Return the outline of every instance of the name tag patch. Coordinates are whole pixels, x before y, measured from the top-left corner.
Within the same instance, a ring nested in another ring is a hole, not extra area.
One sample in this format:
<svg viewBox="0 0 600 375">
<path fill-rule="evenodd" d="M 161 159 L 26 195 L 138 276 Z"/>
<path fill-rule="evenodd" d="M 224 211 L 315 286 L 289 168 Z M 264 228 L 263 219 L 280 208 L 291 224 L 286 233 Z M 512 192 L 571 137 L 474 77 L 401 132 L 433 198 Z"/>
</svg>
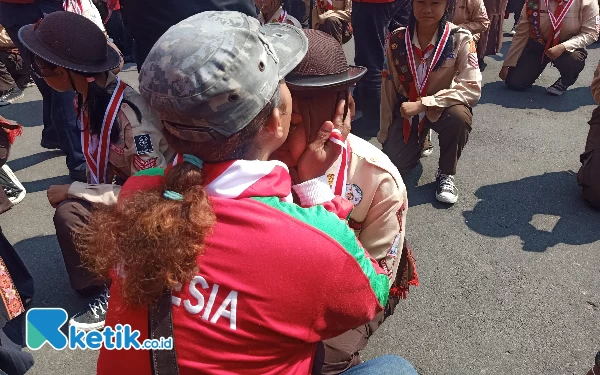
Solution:
<svg viewBox="0 0 600 375">
<path fill-rule="evenodd" d="M 154 152 L 152 141 L 152 140 L 149 134 L 139 134 L 141 135 L 134 136 L 134 139 L 136 150 L 137 155 L 149 154 Z"/>
</svg>

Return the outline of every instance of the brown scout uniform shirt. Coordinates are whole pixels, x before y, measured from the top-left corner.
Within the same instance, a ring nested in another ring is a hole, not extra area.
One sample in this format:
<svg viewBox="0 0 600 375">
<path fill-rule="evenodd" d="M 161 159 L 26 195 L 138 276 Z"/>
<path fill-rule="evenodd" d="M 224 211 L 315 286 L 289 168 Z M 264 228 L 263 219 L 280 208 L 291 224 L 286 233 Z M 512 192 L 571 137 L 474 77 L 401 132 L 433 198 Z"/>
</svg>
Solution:
<svg viewBox="0 0 600 375">
<path fill-rule="evenodd" d="M 479 33 L 486 31 L 489 27 L 490 23 L 483 0 L 458 0 L 456 6 L 454 17 L 452 22 L 456 25 L 470 31 L 473 36 L 474 41 L 478 41 L 480 36 Z"/>
<path fill-rule="evenodd" d="M 598 27 L 600 23 L 598 15 L 599 10 L 597 0 L 575 0 L 565 17 L 562 26 L 559 37 L 561 44 L 565 46 L 568 52 L 572 52 L 576 49 L 586 47 L 594 42 L 598 39 Z M 526 6 L 524 7 L 521 18 L 503 66 L 512 67 L 516 66 L 520 56 L 530 36 L 530 25 L 528 21 Z M 540 29 L 541 33 L 546 39 L 551 37 L 552 28 L 551 24 L 544 1 L 540 0 Z M 550 11 L 554 12 L 559 4 L 556 0 L 549 0 Z"/>
<path fill-rule="evenodd" d="M 350 24 L 351 20 L 352 0 L 333 0 L 332 6 L 333 10 L 328 10 L 327 5 L 327 0 L 317 0 L 313 8 L 312 13 L 312 29 L 318 29 L 318 26 L 324 23 L 327 18 L 331 17 L 335 17 Z"/>
<path fill-rule="evenodd" d="M 135 112 L 127 103 L 123 103 L 118 113 L 115 126 L 120 126 L 120 139 L 118 143 L 110 145 L 107 176 L 109 181 L 116 177 L 123 181 L 140 170 L 156 167 L 166 168 L 175 157 L 175 153 L 168 145 L 162 134 L 162 122 L 137 91 L 127 86 L 124 92 L 124 98 L 134 104 L 140 110 L 142 122 L 139 122 Z M 74 182 L 69 189 L 69 198 L 79 198 L 90 202 L 111 205 L 116 203 L 121 186 L 116 184 L 101 184 L 97 185 L 86 183 Z M 111 91 L 116 87 L 116 76 L 110 73 L 105 87 L 110 87 Z M 146 141 L 150 139 L 150 144 Z"/>
<path fill-rule="evenodd" d="M 348 173 L 346 198 L 352 202 L 355 206 L 351 214 L 349 223 L 363 246 L 369 253 L 388 273 L 391 284 L 395 279 L 404 243 L 406 219 L 408 204 L 406 187 L 397 169 L 385 154 L 367 141 L 350 134 L 347 139 L 352 152 L 348 165 Z M 335 173 L 340 170 L 341 156 L 328 172 L 329 182 L 333 183 Z"/>
<path fill-rule="evenodd" d="M 447 43 L 451 43 L 454 39 L 453 53 L 444 61 L 439 69 L 433 71 L 428 79 L 427 92 L 428 96 L 422 97 L 422 103 L 427 107 L 426 116 L 432 122 L 436 122 L 445 108 L 458 104 L 463 104 L 471 107 L 477 103 L 481 95 L 481 86 L 482 76 L 478 66 L 475 45 L 470 32 L 451 24 L 451 30 L 455 31 Z M 398 99 L 398 94 L 408 98 L 408 94 L 404 89 L 394 65 L 392 50 L 388 39 L 386 46 L 386 55 L 387 77 L 382 80 L 381 117 L 380 130 L 377 137 L 380 143 L 385 142 L 389 128 L 393 120 L 393 111 Z M 415 46 L 421 48 L 415 31 L 412 41 Z M 437 41 L 437 33 L 430 43 L 435 45 Z M 420 65 L 420 59 L 415 53 L 415 63 Z M 404 32 L 407 28 L 400 28 L 393 33 Z M 428 65 L 432 58 L 433 52 L 428 60 Z"/>
</svg>

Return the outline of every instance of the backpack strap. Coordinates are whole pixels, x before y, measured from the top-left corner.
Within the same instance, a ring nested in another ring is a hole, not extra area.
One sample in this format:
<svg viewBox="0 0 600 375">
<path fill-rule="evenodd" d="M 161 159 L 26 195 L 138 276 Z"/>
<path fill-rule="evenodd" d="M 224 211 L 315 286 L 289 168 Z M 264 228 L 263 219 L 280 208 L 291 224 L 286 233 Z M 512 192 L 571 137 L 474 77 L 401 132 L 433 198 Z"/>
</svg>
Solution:
<svg viewBox="0 0 600 375">
<path fill-rule="evenodd" d="M 178 375 L 179 373 L 175 348 L 175 340 L 173 328 L 172 308 L 171 297 L 171 292 L 169 291 L 162 295 L 155 306 L 149 306 L 149 338 L 158 340 L 162 337 L 166 339 L 170 337 L 173 339 L 173 347 L 168 350 L 151 350 L 151 363 L 153 375 Z"/>
</svg>

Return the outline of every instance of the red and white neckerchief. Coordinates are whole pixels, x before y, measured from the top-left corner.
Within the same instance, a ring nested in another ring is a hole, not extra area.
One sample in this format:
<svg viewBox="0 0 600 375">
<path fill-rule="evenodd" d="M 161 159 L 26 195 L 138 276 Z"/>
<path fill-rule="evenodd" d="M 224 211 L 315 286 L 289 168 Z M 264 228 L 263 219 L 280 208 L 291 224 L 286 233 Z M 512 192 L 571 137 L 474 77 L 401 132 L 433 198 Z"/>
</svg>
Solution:
<svg viewBox="0 0 600 375">
<path fill-rule="evenodd" d="M 413 79 L 410 85 L 409 101 L 416 102 L 422 97 L 427 95 L 427 90 L 428 80 L 430 75 L 440 58 L 448 40 L 450 35 L 450 26 L 447 22 L 441 38 L 438 42 L 428 67 L 426 63 L 426 52 L 432 53 L 426 49 L 423 53 L 420 66 L 417 67 L 414 55 L 415 51 L 411 39 L 410 31 L 405 32 L 405 42 L 409 66 Z M 403 131 L 405 143 L 407 143 L 410 135 L 411 129 L 410 121 L 405 118 L 403 125 Z M 424 113 L 419 113 L 419 123 L 418 132 L 421 133 L 424 121 Z M 421 69 L 421 74 L 422 78 L 419 78 L 419 73 L 418 68 Z"/>
<path fill-rule="evenodd" d="M 351 150 L 348 141 L 343 140 L 341 132 L 337 129 L 334 129 L 329 139 L 332 142 L 342 147 L 342 150 L 340 158 L 340 165 L 338 171 L 334 174 L 334 178 L 333 182 L 331 186 L 334 195 L 338 196 L 345 197 L 346 193 L 346 189 L 348 174 L 348 167 L 350 156 Z"/>
<path fill-rule="evenodd" d="M 236 199 L 248 198 L 260 196 L 277 196 L 283 201 L 291 203 L 293 199 L 291 193 L 291 180 L 287 166 L 280 161 L 238 160 L 234 160 L 226 162 L 213 164 L 204 164 L 202 170 L 204 177 L 205 189 L 210 196 L 221 198 Z M 175 165 L 183 161 L 182 155 L 177 155 L 173 163 Z"/>
<path fill-rule="evenodd" d="M 83 129 L 81 133 L 81 140 L 85 159 L 90 173 L 91 183 L 96 184 L 102 184 L 107 183 L 106 177 L 109 156 L 110 144 L 110 135 L 122 101 L 126 84 L 117 77 L 116 87 L 110 101 L 105 113 L 100 135 L 91 135 L 90 132 L 89 120 L 85 110 L 81 110 L 81 116 L 80 121 Z"/>
<path fill-rule="evenodd" d="M 204 164 L 203 171 L 205 178 L 205 188 L 209 195 L 217 197 L 234 199 L 258 196 L 265 196 L 263 189 L 274 190 L 272 195 L 280 197 L 284 202 L 293 202 L 291 191 L 291 180 L 287 166 L 279 161 L 236 160 L 228 162 L 213 164 Z M 334 194 L 344 197 L 346 192 L 347 174 L 350 150 L 348 142 L 344 141 L 339 130 L 334 129 L 329 139 L 342 147 L 341 164 L 332 186 Z M 172 167 L 183 162 L 183 154 L 177 154 L 172 163 Z"/>
<path fill-rule="evenodd" d="M 554 13 L 551 12 L 549 5 L 549 0 L 545 0 L 545 4 L 552 28 L 552 35 L 548 39 L 544 52 L 545 53 L 548 49 L 553 47 L 559 44 L 560 38 L 559 39 L 563 21 L 566 15 L 573 4 L 575 0 L 566 0 L 560 1 Z"/>
</svg>

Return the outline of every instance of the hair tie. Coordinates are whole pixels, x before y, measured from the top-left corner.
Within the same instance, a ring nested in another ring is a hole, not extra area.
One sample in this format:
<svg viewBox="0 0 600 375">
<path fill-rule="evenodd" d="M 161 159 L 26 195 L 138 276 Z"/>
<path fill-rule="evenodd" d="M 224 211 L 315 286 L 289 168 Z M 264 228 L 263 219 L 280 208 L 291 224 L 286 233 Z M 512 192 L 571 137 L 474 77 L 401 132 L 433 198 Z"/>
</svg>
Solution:
<svg viewBox="0 0 600 375">
<path fill-rule="evenodd" d="M 193 155 L 189 154 L 184 154 L 183 157 L 183 161 L 186 162 L 190 163 L 196 166 L 201 169 L 203 168 L 203 163 L 201 159 Z"/>
<path fill-rule="evenodd" d="M 182 194 L 169 190 L 165 190 L 163 194 L 163 197 L 170 200 L 181 201 L 183 201 L 184 198 Z"/>
</svg>

